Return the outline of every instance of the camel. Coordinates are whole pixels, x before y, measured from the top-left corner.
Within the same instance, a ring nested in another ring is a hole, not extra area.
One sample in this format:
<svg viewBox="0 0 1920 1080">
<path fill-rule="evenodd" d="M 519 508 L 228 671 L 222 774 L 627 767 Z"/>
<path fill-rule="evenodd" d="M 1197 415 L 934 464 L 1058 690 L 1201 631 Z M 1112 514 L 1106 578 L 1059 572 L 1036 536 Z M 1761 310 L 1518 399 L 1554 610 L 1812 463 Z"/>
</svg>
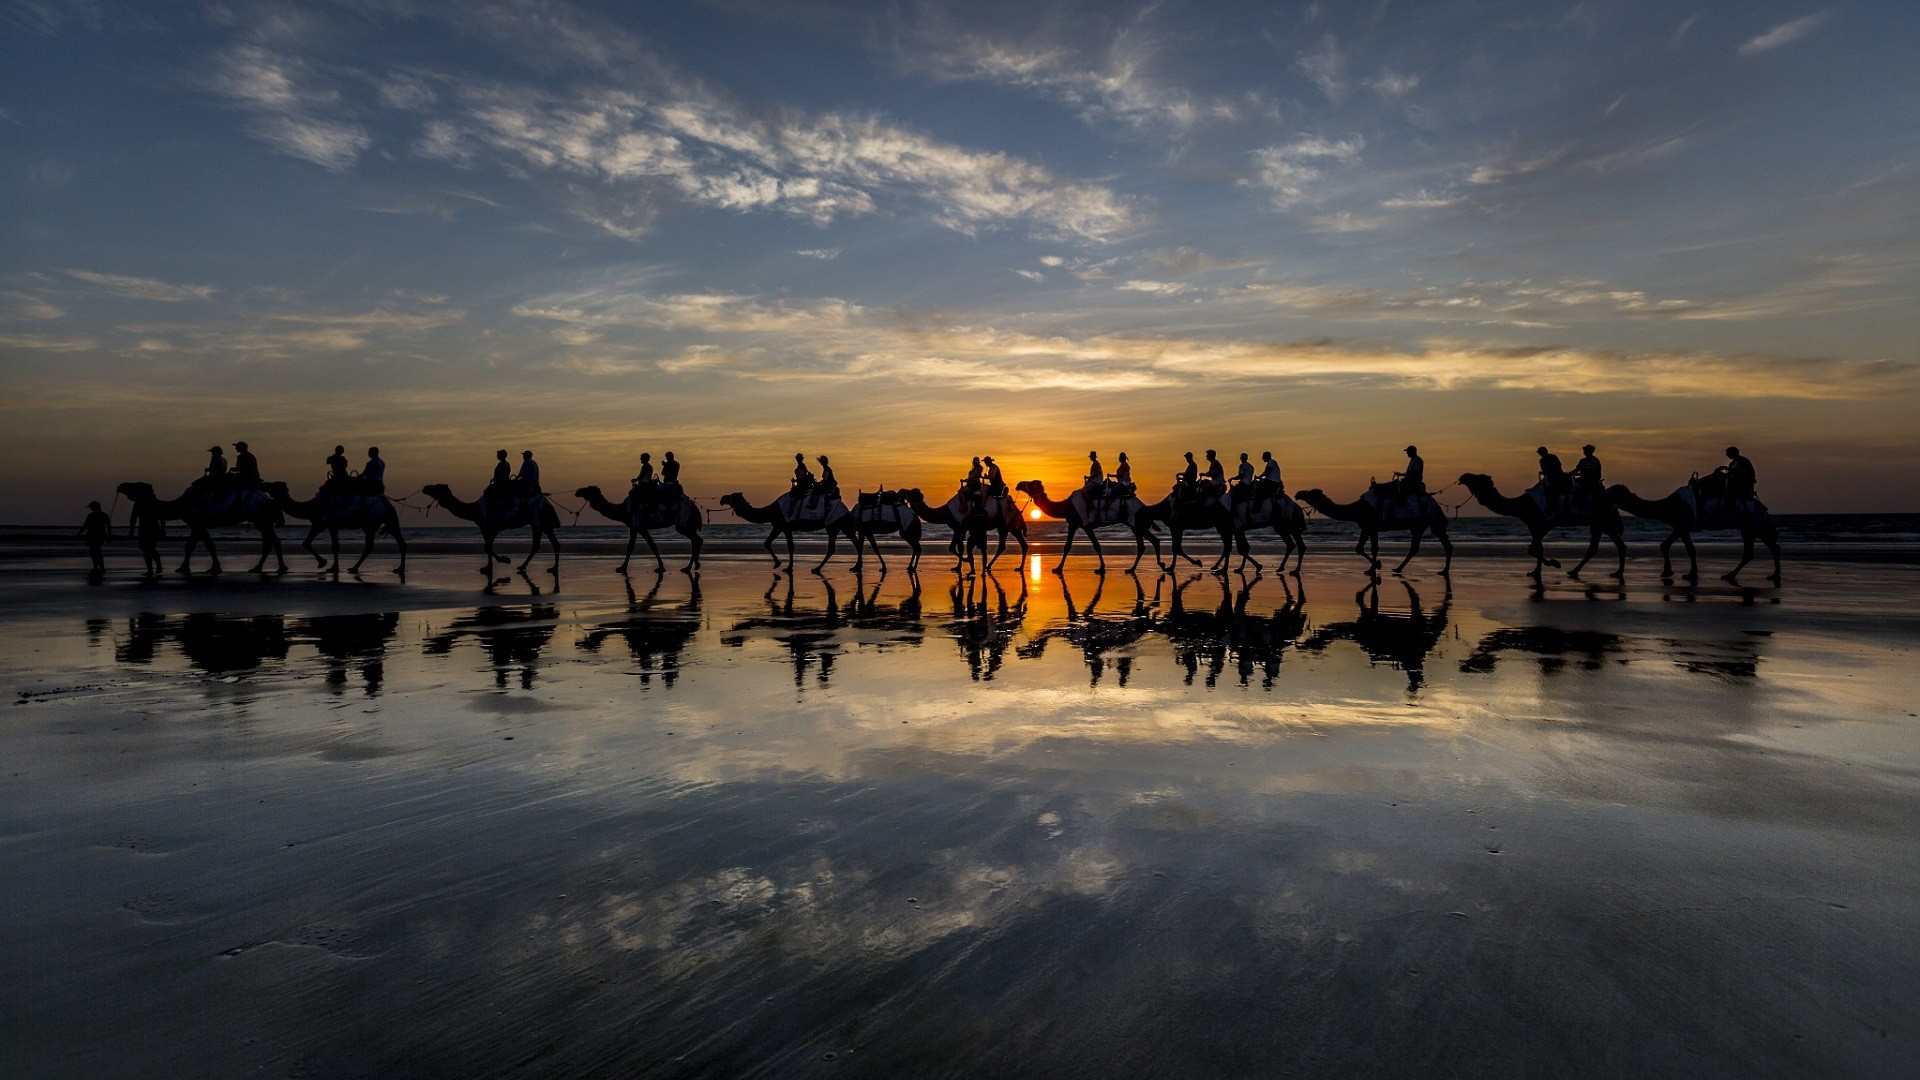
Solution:
<svg viewBox="0 0 1920 1080">
<path fill-rule="evenodd" d="M 1191 497 L 1181 484 L 1177 484 L 1161 501 L 1143 506 L 1138 519 L 1150 528 L 1155 522 L 1167 524 L 1171 537 L 1170 546 L 1172 554 L 1166 569 L 1172 570 L 1182 558 L 1196 566 L 1202 565 L 1184 550 L 1184 537 L 1188 530 L 1213 529 L 1223 548 L 1211 571 L 1221 574 L 1233 550 L 1233 531 L 1230 514 L 1216 498 L 1207 496 Z"/>
<path fill-rule="evenodd" d="M 1066 624 L 1042 628 L 1016 649 L 1016 654 L 1023 659 L 1041 659 L 1051 639 L 1064 639 L 1079 650 L 1090 675 L 1090 687 L 1098 687 L 1111 656 L 1119 686 L 1125 689 L 1131 676 L 1134 657 L 1131 647 L 1153 632 L 1156 626 L 1154 611 L 1159 605 L 1162 586 L 1169 574 L 1156 575 L 1154 592 L 1150 601 L 1137 574 L 1132 577 L 1136 595 L 1131 611 L 1123 617 L 1096 615 L 1106 583 L 1104 575 L 1096 579 L 1094 596 L 1083 609 L 1075 606 L 1065 575 L 1061 581 L 1062 599 L 1067 613 Z"/>
<path fill-rule="evenodd" d="M 510 496 L 496 501 L 483 497 L 479 503 L 469 503 L 455 496 L 448 485 L 436 483 L 422 488 L 422 493 L 457 517 L 475 524 L 481 531 L 487 563 L 480 569 L 491 576 L 496 562 L 511 562 L 507 556 L 497 554 L 494 547 L 496 537 L 505 530 L 529 527 L 532 533 L 532 545 L 525 559 L 517 569 L 523 573 L 540 551 L 543 536 L 552 544 L 553 564 L 549 572 L 558 575 L 561 552 L 557 536 L 558 516 L 545 496 Z"/>
<path fill-rule="evenodd" d="M 256 490 L 215 491 L 191 487 L 179 499 L 158 500 L 152 485 L 142 482 L 128 482 L 118 485 L 117 490 L 144 513 L 154 515 L 160 520 L 179 520 L 188 525 L 189 533 L 182 561 L 175 571 L 183 574 L 190 573 L 190 560 L 197 544 L 204 544 L 211 561 L 208 573 L 219 574 L 222 570 L 209 529 L 245 525 L 255 528 L 261 536 L 262 545 L 260 557 L 249 572 L 261 573 L 269 553 L 274 557 L 281 573 L 287 571 L 276 527 L 284 519 L 267 492 Z"/>
<path fill-rule="evenodd" d="M 348 572 L 357 574 L 371 552 L 380 532 L 384 531 L 394 539 L 400 555 L 400 564 L 391 572 L 405 574 L 407 544 L 400 531 L 397 510 L 384 495 L 324 493 L 311 500 L 301 501 L 292 498 L 287 483 L 275 481 L 264 484 L 263 488 L 272 498 L 274 506 L 283 513 L 309 522 L 310 526 L 301 546 L 316 558 L 320 569 L 328 567 L 328 560 L 318 553 L 312 543 L 323 530 L 330 535 L 333 568 L 338 571 L 340 564 L 340 532 L 344 527 L 362 530 L 365 542 L 361 555 Z"/>
<path fill-rule="evenodd" d="M 677 495 L 670 501 L 650 504 L 643 502 L 632 492 L 619 504 L 608 502 L 597 485 L 576 489 L 575 496 L 584 500 L 600 515 L 629 528 L 629 535 L 625 555 L 615 572 L 625 574 L 633 555 L 637 538 L 644 538 L 656 563 L 656 572 L 664 571 L 665 565 L 651 532 L 655 529 L 671 528 L 690 541 L 690 559 L 682 571 L 691 572 L 698 569 L 703 542 L 701 535 L 702 515 L 697 505 L 684 494 Z"/>
<path fill-rule="evenodd" d="M 1108 500 L 1120 503 L 1099 521 L 1088 522 L 1088 499 L 1083 491 L 1077 491 L 1065 501 L 1054 501 L 1048 497 L 1042 480 L 1027 480 L 1016 485 L 1016 490 L 1026 493 L 1045 515 L 1067 522 L 1068 530 L 1059 561 L 1053 569 L 1056 574 L 1061 574 L 1077 531 L 1085 533 L 1099 560 L 1095 573 L 1106 574 L 1104 555 L 1098 541 L 1096 530 L 1117 525 L 1125 525 L 1136 540 L 1136 558 L 1126 572 L 1133 573 L 1143 557 L 1146 543 L 1152 541 L 1157 565 L 1162 567 L 1160 539 L 1152 530 L 1153 521 L 1141 517 L 1146 505 L 1136 498 Z"/>
<path fill-rule="evenodd" d="M 1659 546 L 1663 557 L 1662 581 L 1670 581 L 1674 576 L 1670 549 L 1676 540 L 1683 542 L 1691 568 L 1682 578 L 1691 585 L 1700 579 L 1692 533 L 1696 531 L 1738 530 L 1743 543 L 1742 558 L 1736 567 L 1721 578 L 1736 585 L 1738 573 L 1753 560 L 1755 538 L 1764 543 L 1772 556 L 1774 568 L 1767 580 L 1778 586 L 1782 582 L 1778 532 L 1764 503 L 1752 499 L 1750 508 L 1723 499 L 1703 504 L 1705 493 L 1689 483 L 1661 500 L 1647 500 L 1632 493 L 1624 484 L 1608 487 L 1606 497 L 1614 505 L 1635 516 L 1663 522 L 1672 530 Z"/>
<path fill-rule="evenodd" d="M 874 493 L 859 492 L 846 526 L 853 539 L 856 556 L 855 574 L 862 571 L 864 555 L 863 543 L 873 549 L 883 574 L 888 570 L 877 541 L 877 536 L 898 534 L 907 544 L 910 552 L 908 571 L 911 575 L 916 572 L 921 553 L 921 521 L 909 504 L 903 492 L 882 490 Z"/>
<path fill-rule="evenodd" d="M 1242 560 L 1238 570 L 1243 572 L 1250 562 L 1257 572 L 1266 569 L 1260 562 L 1250 557 L 1248 537 L 1259 529 L 1270 528 L 1285 544 L 1278 571 L 1299 576 L 1303 567 L 1306 544 L 1304 535 L 1305 517 L 1298 504 L 1282 491 L 1274 490 L 1268 498 L 1257 495 L 1248 501 L 1236 504 L 1231 502 L 1231 494 L 1224 497 L 1230 512 L 1236 547 Z M 1295 564 L 1290 572 L 1286 567 L 1290 558 Z"/>
<path fill-rule="evenodd" d="M 1294 497 L 1330 519 L 1355 522 L 1360 526 L 1360 535 L 1354 551 L 1370 562 L 1370 573 L 1377 573 L 1381 564 L 1378 554 L 1379 534 L 1383 531 L 1408 530 L 1411 537 L 1409 551 L 1392 572 L 1399 576 L 1419 551 L 1423 536 L 1430 531 L 1442 546 L 1445 558 L 1440 574 L 1449 576 L 1453 548 L 1447 533 L 1447 517 L 1431 495 L 1421 494 L 1414 514 L 1399 513 L 1383 518 L 1379 507 L 1391 498 L 1381 490 L 1392 486 L 1375 484 L 1366 496 L 1349 503 L 1335 503 L 1318 488 L 1299 491 Z"/>
<path fill-rule="evenodd" d="M 672 689 L 680 673 L 681 656 L 703 625 L 701 579 L 698 574 L 689 575 L 691 583 L 690 594 L 685 601 L 671 608 L 656 610 L 655 605 L 665 571 L 657 569 L 652 584 L 643 597 L 636 593 L 632 580 L 627 578 L 628 618 L 592 626 L 575 646 L 582 651 L 597 653 L 608 640 L 616 637 L 623 640 L 639 669 L 637 673 L 642 690 L 651 686 L 655 675 L 659 676 L 664 689 Z"/>
<path fill-rule="evenodd" d="M 1618 510 L 1612 502 L 1595 495 L 1590 506 L 1578 509 L 1565 508 L 1549 519 L 1544 509 L 1544 487 L 1538 485 L 1517 497 L 1508 498 L 1499 492 L 1489 475 L 1465 472 L 1458 480 L 1482 506 L 1498 515 L 1517 519 L 1525 525 L 1531 535 L 1528 551 L 1537 561 L 1529 576 L 1537 580 L 1542 578 L 1544 565 L 1559 568 L 1560 562 L 1546 557 L 1543 540 L 1552 529 L 1585 526 L 1589 532 L 1589 546 L 1580 561 L 1567 575 L 1579 581 L 1581 572 L 1595 555 L 1602 536 L 1610 538 L 1615 545 L 1618 558 L 1617 569 L 1608 576 L 1623 579 L 1626 554 L 1622 533 L 1623 525 Z"/>
<path fill-rule="evenodd" d="M 1020 588 L 1017 599 L 1010 603 L 1005 589 L 990 569 L 976 576 L 956 578 L 949 590 L 953 618 L 945 627 L 967 661 L 971 678 L 977 682 L 992 682 L 1003 665 L 1006 651 L 1020 632 L 1027 612 L 1028 590 L 1025 574 L 1019 575 Z"/>
<path fill-rule="evenodd" d="M 794 551 L 794 532 L 825 531 L 828 542 L 827 552 L 814 568 L 817 572 L 833 557 L 838 537 L 844 533 L 854 540 L 857 558 L 861 539 L 854 534 L 848 517 L 850 513 L 843 500 L 836 497 L 827 502 L 821 516 L 792 519 L 787 516 L 787 507 L 796 497 L 790 494 L 762 507 L 754 507 L 740 491 L 721 496 L 720 502 L 743 520 L 755 524 L 768 524 L 771 530 L 763 544 L 778 570 L 782 563 L 773 549 L 774 539 L 785 536 L 788 554 L 786 566 L 790 570 L 795 566 Z"/>
<path fill-rule="evenodd" d="M 938 508 L 929 505 L 918 488 L 909 488 L 902 491 L 917 517 L 923 522 L 950 527 L 953 534 L 948 548 L 956 558 L 956 571 L 962 562 L 971 562 L 973 550 L 979 550 L 988 570 L 1004 552 L 1008 536 L 1012 535 L 1019 543 L 1021 562 L 1025 561 L 1029 549 L 1024 518 L 1009 498 L 987 498 L 985 514 L 963 515 L 966 500 L 958 493 Z M 991 558 L 985 555 L 985 535 L 988 528 L 998 531 L 998 544 Z"/>
</svg>

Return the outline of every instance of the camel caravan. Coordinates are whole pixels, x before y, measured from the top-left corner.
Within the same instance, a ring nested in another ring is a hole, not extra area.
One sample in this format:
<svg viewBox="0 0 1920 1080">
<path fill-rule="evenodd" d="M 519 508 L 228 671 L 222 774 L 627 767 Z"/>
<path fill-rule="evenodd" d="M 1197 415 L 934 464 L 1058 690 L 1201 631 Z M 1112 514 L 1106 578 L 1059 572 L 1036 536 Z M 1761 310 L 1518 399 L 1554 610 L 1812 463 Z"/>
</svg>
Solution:
<svg viewBox="0 0 1920 1080">
<path fill-rule="evenodd" d="M 1039 479 L 1008 485 L 993 456 L 976 457 L 951 496 L 935 504 L 919 488 L 860 490 L 847 502 L 827 456 L 817 456 L 818 476 L 798 453 L 787 493 L 762 506 L 737 491 L 718 501 L 742 521 L 769 527 L 763 546 L 777 569 L 796 568 L 795 534 L 825 534 L 826 551 L 812 569 L 823 569 L 846 541 L 860 572 L 869 550 L 885 573 L 882 536 L 906 543 L 910 573 L 919 567 L 924 525 L 945 527 L 956 573 L 991 568 L 1013 540 L 1026 560 L 1028 516 L 1063 521 L 1067 532 L 1054 571 L 1059 574 L 1082 534 L 1106 573 L 1101 534 L 1119 529 L 1135 546 L 1127 572 L 1134 573 L 1151 545 L 1156 567 L 1203 564 L 1185 549 L 1188 533 L 1211 534 L 1221 546 L 1211 572 L 1265 568 L 1252 554 L 1250 540 L 1270 533 L 1281 540 L 1280 572 L 1301 574 L 1308 513 L 1358 526 L 1354 550 L 1377 576 L 1381 534 L 1408 534 L 1407 550 L 1392 572 L 1402 574 L 1430 536 L 1442 551 L 1441 575 L 1450 573 L 1454 545 L 1447 532 L 1452 515 L 1427 488 L 1418 447 L 1408 445 L 1405 465 L 1349 502 L 1338 502 L 1316 487 L 1288 494 L 1272 452 L 1263 452 L 1257 468 L 1244 452 L 1231 479 L 1215 451 L 1207 449 L 1204 469 L 1189 451 L 1166 496 L 1150 504 L 1142 498 L 1124 451 L 1110 475 L 1094 450 L 1079 487 L 1057 499 Z M 1589 545 L 1568 576 L 1577 580 L 1607 539 L 1617 560 L 1609 577 L 1625 577 L 1624 514 L 1662 522 L 1670 531 L 1661 544 L 1663 582 L 1675 579 L 1672 546 L 1681 542 L 1689 560 L 1684 582 L 1699 581 L 1694 533 L 1731 530 L 1744 541 L 1741 562 L 1723 578 L 1734 583 L 1761 541 L 1772 556 L 1771 583 L 1780 583 L 1779 537 L 1768 509 L 1757 497 L 1754 465 L 1731 446 L 1726 463 L 1655 501 L 1604 481 L 1594 446 L 1588 444 L 1571 472 L 1543 445 L 1536 484 L 1515 496 L 1502 494 L 1487 473 L 1463 473 L 1453 485 L 1496 515 L 1517 519 L 1527 529 L 1534 580 L 1561 564 L 1546 554 L 1546 538 L 1558 529 L 1585 529 Z M 160 500 L 149 482 L 128 482 L 117 488 L 134 506 L 128 529 L 138 534 L 149 577 L 162 570 L 157 545 L 168 520 L 188 525 L 186 551 L 176 572 L 187 573 L 196 547 L 207 548 L 210 574 L 221 570 L 210 530 L 240 527 L 258 531 L 262 550 L 251 571 L 264 572 L 268 559 L 287 571 L 277 531 L 289 516 L 310 525 L 302 546 L 322 568 L 341 569 L 340 531 L 360 531 L 364 548 L 348 572 L 358 573 L 382 533 L 393 538 L 403 573 L 407 549 L 377 447 L 356 472 L 337 445 L 314 497 L 297 500 L 286 482 L 262 480 L 257 459 L 241 441 L 231 468 L 217 445 L 203 474 L 177 499 Z M 511 560 L 494 546 L 502 533 L 528 528 L 533 542 L 518 568 L 523 573 L 546 546 L 559 570 L 559 518 L 530 449 L 515 471 L 504 448 L 480 497 L 469 503 L 444 483 L 425 484 L 420 494 L 480 530 L 488 573 Z M 681 485 L 679 461 L 667 451 L 657 472 L 649 453 L 617 503 L 594 484 L 572 492 L 588 508 L 629 531 L 618 573 L 627 573 L 637 544 L 644 541 L 659 573 L 666 567 L 654 533 L 677 533 L 690 545 L 686 572 L 700 568 L 706 513 Z M 96 510 L 83 527 L 98 570 L 110 519 Z M 313 546 L 322 531 L 331 539 L 330 560 Z"/>
</svg>

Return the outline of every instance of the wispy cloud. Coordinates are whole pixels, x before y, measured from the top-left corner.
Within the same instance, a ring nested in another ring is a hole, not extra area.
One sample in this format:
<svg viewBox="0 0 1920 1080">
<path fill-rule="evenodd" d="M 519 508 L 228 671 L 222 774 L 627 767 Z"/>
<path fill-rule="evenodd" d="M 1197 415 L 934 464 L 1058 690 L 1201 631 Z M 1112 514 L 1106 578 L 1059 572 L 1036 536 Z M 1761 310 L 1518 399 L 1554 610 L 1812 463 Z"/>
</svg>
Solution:
<svg viewBox="0 0 1920 1080">
<path fill-rule="evenodd" d="M 1830 18 L 1832 11 L 1821 11 L 1776 26 L 1750 39 L 1739 46 L 1738 52 L 1743 55 L 1754 55 L 1787 45 L 1804 37 L 1816 29 Z"/>
<path fill-rule="evenodd" d="M 1314 135 L 1283 146 L 1271 146 L 1255 151 L 1256 172 L 1251 183 L 1270 192 L 1275 206 L 1285 208 L 1308 199 L 1311 187 L 1321 177 L 1325 163 L 1348 165 L 1356 163 L 1365 142 L 1360 136 L 1336 141 Z"/>
<path fill-rule="evenodd" d="M 1295 68 L 1311 82 L 1328 100 L 1338 104 L 1348 96 L 1350 89 L 1347 74 L 1347 61 L 1334 36 L 1328 32 L 1315 49 L 1299 55 L 1296 59 Z"/>
<path fill-rule="evenodd" d="M 357 123 L 331 113 L 340 107 L 341 96 L 303 63 L 258 44 L 242 44 L 221 56 L 207 82 L 214 90 L 251 115 L 248 131 L 280 152 L 338 172 L 350 168 L 373 143 L 371 134 Z"/>
<path fill-rule="evenodd" d="M 793 253 L 799 256 L 824 261 L 831 261 L 837 259 L 841 253 L 840 248 L 809 248 L 807 249 L 798 249 Z"/>
<path fill-rule="evenodd" d="M 175 302 L 210 299 L 216 290 L 212 286 L 175 284 L 143 277 L 102 273 L 78 269 L 65 269 L 64 273 L 69 277 L 116 296 L 150 301 Z"/>
</svg>

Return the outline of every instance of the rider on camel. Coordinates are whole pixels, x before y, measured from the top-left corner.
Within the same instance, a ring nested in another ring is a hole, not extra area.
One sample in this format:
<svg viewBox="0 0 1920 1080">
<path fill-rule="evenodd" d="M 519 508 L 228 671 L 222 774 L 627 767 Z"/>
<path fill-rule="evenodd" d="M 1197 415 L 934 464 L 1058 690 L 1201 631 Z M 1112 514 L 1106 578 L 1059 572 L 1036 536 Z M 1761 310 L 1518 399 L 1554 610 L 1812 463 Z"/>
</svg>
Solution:
<svg viewBox="0 0 1920 1080">
<path fill-rule="evenodd" d="M 640 468 L 638 473 L 631 481 L 631 487 L 651 486 L 656 482 L 654 468 L 651 461 L 650 453 L 643 452 L 640 456 Z"/>
<path fill-rule="evenodd" d="M 523 496 L 531 497 L 543 494 L 539 468 L 531 450 L 523 450 L 522 464 L 518 474 L 513 478 Z"/>
<path fill-rule="evenodd" d="M 255 490 L 261 486 L 262 480 L 257 459 L 248 449 L 248 445 L 244 440 L 233 443 L 236 454 L 234 472 L 241 487 Z"/>
<path fill-rule="evenodd" d="M 1183 488 L 1189 496 L 1196 490 L 1198 482 L 1199 472 L 1197 464 L 1191 451 L 1184 453 L 1186 466 L 1178 476 L 1176 483 Z"/>
<path fill-rule="evenodd" d="M 224 456 L 223 447 L 216 445 L 209 448 L 210 458 L 209 463 L 204 472 L 204 477 L 213 485 L 225 485 L 228 472 L 228 464 Z"/>
<path fill-rule="evenodd" d="M 344 451 L 344 445 L 336 445 L 332 454 L 326 459 L 327 475 L 321 489 L 332 492 L 342 490 L 346 487 L 352 475 Z"/>
<path fill-rule="evenodd" d="M 1731 500 L 1755 500 L 1757 496 L 1757 473 L 1750 460 L 1741 455 L 1737 446 L 1728 446 L 1725 451 L 1730 463 L 1716 469 L 1715 474 L 1724 474 L 1726 481 L 1726 494 Z"/>
<path fill-rule="evenodd" d="M 1569 481 L 1560 459 L 1545 446 L 1539 446 L 1536 451 L 1539 458 L 1539 480 L 1546 498 L 1549 518 L 1556 515 L 1564 504 L 1564 498 L 1568 491 Z"/>
<path fill-rule="evenodd" d="M 1007 494 L 1003 473 L 991 455 L 982 458 L 985 464 L 985 473 L 984 480 L 988 496 L 996 498 L 1003 497 Z"/>
<path fill-rule="evenodd" d="M 497 461 L 487 488 L 487 494 L 506 494 L 512 478 L 512 470 L 508 460 L 508 450 L 501 449 L 496 452 Z"/>
<path fill-rule="evenodd" d="M 1250 461 L 1250 455 L 1244 452 L 1239 455 L 1239 462 L 1236 474 L 1231 482 L 1231 488 L 1234 494 L 1234 502 L 1239 503 L 1247 501 L 1252 497 L 1256 473 Z"/>
<path fill-rule="evenodd" d="M 815 492 L 823 505 L 826 499 L 838 498 L 840 492 L 835 475 L 827 455 L 821 454 L 816 459 L 821 466 L 821 473 Z"/>
<path fill-rule="evenodd" d="M 794 456 L 795 464 L 790 485 L 790 492 L 797 498 L 803 497 L 811 491 L 816 483 L 815 477 L 805 463 L 804 454 L 797 452 Z"/>
<path fill-rule="evenodd" d="M 1205 474 L 1207 485 L 1207 494 L 1211 497 L 1217 496 L 1225 491 L 1226 483 L 1224 466 L 1218 459 L 1216 451 L 1208 448 L 1205 453 L 1208 464 Z"/>
<path fill-rule="evenodd" d="M 1114 484 L 1118 487 L 1130 487 L 1133 483 L 1131 465 L 1127 453 L 1123 451 L 1118 454 L 1118 463 L 1113 478 Z"/>
<path fill-rule="evenodd" d="M 1587 444 L 1582 447 L 1583 456 L 1578 460 L 1569 477 L 1574 490 L 1589 508 L 1596 504 L 1604 490 L 1602 464 L 1595 455 L 1596 447 L 1592 444 Z"/>
<path fill-rule="evenodd" d="M 360 473 L 360 482 L 364 493 L 372 495 L 384 495 L 384 473 L 386 464 L 382 458 L 378 447 L 369 447 L 367 451 L 368 459 Z"/>
<path fill-rule="evenodd" d="M 669 499 L 677 498 L 682 492 L 679 482 L 680 464 L 672 451 L 667 451 L 663 456 L 660 474 L 660 485 L 663 496 Z"/>
<path fill-rule="evenodd" d="M 1424 461 L 1419 455 L 1416 446 L 1410 444 L 1404 449 L 1409 461 L 1403 470 L 1394 473 L 1394 477 L 1397 482 L 1395 494 L 1396 500 L 1411 509 L 1426 492 L 1424 481 Z"/>
</svg>

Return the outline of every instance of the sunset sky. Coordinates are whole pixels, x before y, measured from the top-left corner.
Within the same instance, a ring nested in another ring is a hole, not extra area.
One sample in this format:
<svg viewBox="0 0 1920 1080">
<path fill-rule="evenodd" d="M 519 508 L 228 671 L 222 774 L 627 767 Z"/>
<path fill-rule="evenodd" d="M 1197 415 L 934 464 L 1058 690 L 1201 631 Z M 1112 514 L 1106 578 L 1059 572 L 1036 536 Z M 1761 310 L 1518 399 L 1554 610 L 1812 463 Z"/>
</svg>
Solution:
<svg viewBox="0 0 1920 1080">
<path fill-rule="evenodd" d="M 176 490 L 200 472 L 209 443 L 249 440 L 269 474 L 310 490 L 332 445 L 381 445 L 399 492 L 436 480 L 477 492 L 497 448 L 536 450 L 551 490 L 621 485 L 642 450 L 677 450 L 695 494 L 774 494 L 797 452 L 831 454 L 844 485 L 948 487 L 973 453 L 995 453 L 1012 479 L 1078 477 L 1087 449 L 1127 450 L 1152 491 L 1185 450 L 1275 451 L 1291 484 L 1350 494 L 1420 443 L 1435 487 L 1470 468 L 1523 487 L 1543 441 L 1570 462 L 1595 441 L 1612 478 L 1663 493 L 1737 441 L 1757 463 L 1763 498 L 1785 512 L 1920 509 L 1920 4 L 1907 2 L 1229 3 L 1112 4 L 759 0 L 632 4 L 365 0 L 304 4 L 0 1 L 0 522 L 65 522 L 126 478 Z"/>
</svg>

